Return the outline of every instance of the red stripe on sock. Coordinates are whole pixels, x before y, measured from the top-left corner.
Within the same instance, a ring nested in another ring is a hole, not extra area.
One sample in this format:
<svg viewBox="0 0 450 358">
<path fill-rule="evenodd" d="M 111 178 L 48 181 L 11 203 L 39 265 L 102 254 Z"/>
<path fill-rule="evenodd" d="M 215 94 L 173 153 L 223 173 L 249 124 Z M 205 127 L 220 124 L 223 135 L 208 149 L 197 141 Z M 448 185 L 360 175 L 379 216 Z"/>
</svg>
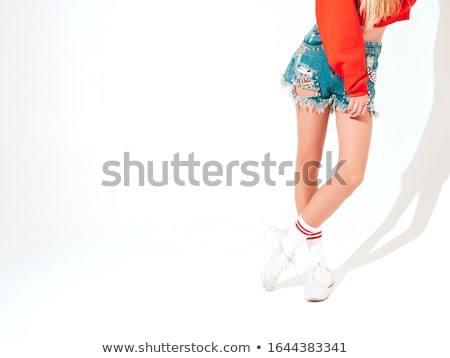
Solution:
<svg viewBox="0 0 450 358">
<path fill-rule="evenodd" d="M 304 232 L 311 234 L 315 233 L 305 228 L 301 225 L 300 220 L 297 220 L 298 225 L 302 228 Z"/>
<path fill-rule="evenodd" d="M 307 240 L 313 239 L 317 239 L 322 237 L 322 231 L 313 232 L 306 229 L 302 226 L 298 220 L 297 219 L 296 225 L 297 229 L 303 234 L 305 235 Z"/>
<path fill-rule="evenodd" d="M 307 236 L 311 235 L 311 233 L 309 232 L 305 232 L 302 226 L 297 222 L 296 225 L 297 229 L 303 234 Z"/>
<path fill-rule="evenodd" d="M 307 237 L 307 240 L 310 240 L 317 239 L 322 237 L 322 233 L 320 232 L 318 233 L 317 234 L 313 236 Z"/>
</svg>

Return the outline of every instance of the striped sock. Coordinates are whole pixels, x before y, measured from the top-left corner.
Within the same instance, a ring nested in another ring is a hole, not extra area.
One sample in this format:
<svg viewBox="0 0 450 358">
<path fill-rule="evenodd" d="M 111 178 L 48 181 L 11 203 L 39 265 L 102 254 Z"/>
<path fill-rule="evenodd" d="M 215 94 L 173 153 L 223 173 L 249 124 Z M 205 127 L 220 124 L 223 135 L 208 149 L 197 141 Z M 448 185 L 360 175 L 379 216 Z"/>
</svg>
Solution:
<svg viewBox="0 0 450 358">
<path fill-rule="evenodd" d="M 296 228 L 304 235 L 306 240 L 318 239 L 322 237 L 322 232 L 320 228 L 315 228 L 308 225 L 303 219 L 301 215 L 300 215 L 296 222 Z"/>
<path fill-rule="evenodd" d="M 307 245 L 310 255 L 311 261 L 311 265 L 315 266 L 319 265 L 322 266 L 326 266 L 325 258 L 323 253 L 322 242 L 322 232 L 319 228 L 315 228 L 310 226 L 300 217 L 296 224 L 298 230 L 302 232 L 306 237 L 306 241 Z"/>
<path fill-rule="evenodd" d="M 297 250 L 305 240 L 309 240 L 318 239 L 322 237 L 322 233 L 320 228 L 314 228 L 308 225 L 303 219 L 301 215 L 297 218 L 295 223 L 295 227 L 289 228 L 288 233 L 282 242 L 282 248 L 285 254 L 289 256 L 293 256 Z"/>
</svg>

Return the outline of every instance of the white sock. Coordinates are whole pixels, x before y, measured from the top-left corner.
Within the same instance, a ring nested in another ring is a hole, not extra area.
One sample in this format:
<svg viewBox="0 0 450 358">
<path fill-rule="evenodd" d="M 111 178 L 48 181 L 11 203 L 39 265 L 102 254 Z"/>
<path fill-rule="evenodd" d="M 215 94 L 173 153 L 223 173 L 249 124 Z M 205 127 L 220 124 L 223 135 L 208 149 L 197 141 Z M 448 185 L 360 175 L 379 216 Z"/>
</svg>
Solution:
<svg viewBox="0 0 450 358">
<path fill-rule="evenodd" d="M 306 240 L 310 255 L 311 261 L 311 265 L 314 266 L 327 266 L 323 252 L 322 243 L 322 238 L 318 238 L 316 239 L 310 239 Z"/>
<path fill-rule="evenodd" d="M 297 250 L 305 240 L 310 240 L 317 239 L 321 238 L 322 234 L 321 229 L 312 227 L 306 223 L 300 215 L 297 219 L 294 226 L 288 229 L 288 234 L 283 240 L 281 244 L 283 250 L 285 254 L 289 256 L 293 256 Z"/>
</svg>

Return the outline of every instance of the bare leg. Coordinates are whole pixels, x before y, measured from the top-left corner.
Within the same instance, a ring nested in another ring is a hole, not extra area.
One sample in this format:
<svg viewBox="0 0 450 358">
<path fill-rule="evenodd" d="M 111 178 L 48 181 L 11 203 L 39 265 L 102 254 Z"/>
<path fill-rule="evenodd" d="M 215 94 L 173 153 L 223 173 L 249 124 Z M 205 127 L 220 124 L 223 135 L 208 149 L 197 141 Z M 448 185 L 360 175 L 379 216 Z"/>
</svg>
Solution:
<svg viewBox="0 0 450 358">
<path fill-rule="evenodd" d="M 296 107 L 297 121 L 298 143 L 296 163 L 296 173 L 295 200 L 297 212 L 297 216 L 299 216 L 310 200 L 318 190 L 318 171 L 322 154 L 326 134 L 329 115 L 329 110 L 327 107 L 324 112 L 320 113 L 315 109 L 308 109 L 297 104 Z M 304 240 L 303 234 L 294 226 L 283 240 L 282 247 L 285 254 L 293 255 Z M 315 95 L 308 90 L 298 87 L 294 87 L 298 96 L 303 97 Z"/>
<path fill-rule="evenodd" d="M 300 215 L 312 197 L 317 192 L 318 188 L 317 184 L 319 165 L 322 155 L 328 122 L 329 112 L 328 107 L 324 113 L 319 113 L 315 110 L 308 110 L 296 104 L 297 121 L 298 143 L 296 163 L 296 171 L 300 176 L 295 188 L 295 199 L 297 214 Z M 304 90 L 296 87 L 297 93 Z"/>
<path fill-rule="evenodd" d="M 372 119 L 367 111 L 366 113 L 356 119 L 350 119 L 348 114 L 337 111 L 336 116 L 339 145 L 339 161 L 345 161 L 337 173 L 343 180 L 334 176 L 315 193 L 302 212 L 303 219 L 310 225 L 314 227 L 320 227 L 325 220 L 336 211 L 341 204 L 347 199 L 360 184 L 363 179 L 367 161 L 372 130 Z"/>
</svg>

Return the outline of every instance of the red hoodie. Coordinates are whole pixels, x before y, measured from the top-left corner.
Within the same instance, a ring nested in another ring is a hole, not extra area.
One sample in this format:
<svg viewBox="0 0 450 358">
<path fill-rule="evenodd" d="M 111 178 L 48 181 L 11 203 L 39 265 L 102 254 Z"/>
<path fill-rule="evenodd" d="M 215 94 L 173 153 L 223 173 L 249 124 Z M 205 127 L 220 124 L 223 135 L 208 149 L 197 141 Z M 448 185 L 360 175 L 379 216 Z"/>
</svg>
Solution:
<svg viewBox="0 0 450 358">
<path fill-rule="evenodd" d="M 361 29 L 361 26 L 364 22 L 357 9 L 361 0 L 316 0 L 316 13 L 317 23 L 329 64 L 333 69 L 344 81 L 344 87 L 347 93 L 353 97 L 364 95 L 368 93 L 367 83 L 368 79 L 365 58 L 365 47 Z M 388 25 L 398 21 L 409 19 L 410 9 L 417 0 L 403 0 L 401 10 L 397 13 L 374 25 L 376 27 L 380 27 Z"/>
</svg>

